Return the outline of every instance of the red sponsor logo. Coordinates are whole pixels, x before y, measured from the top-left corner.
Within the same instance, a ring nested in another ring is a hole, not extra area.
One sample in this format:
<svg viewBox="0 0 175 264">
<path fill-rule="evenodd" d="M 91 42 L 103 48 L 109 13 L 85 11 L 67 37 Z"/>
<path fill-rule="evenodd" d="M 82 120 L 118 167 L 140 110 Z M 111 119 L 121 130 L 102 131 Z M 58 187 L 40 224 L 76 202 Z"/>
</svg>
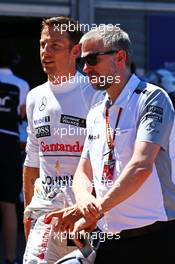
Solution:
<svg viewBox="0 0 175 264">
<path fill-rule="evenodd" d="M 50 231 L 51 229 L 50 225 L 49 227 L 46 227 L 44 234 L 43 233 L 41 244 L 39 246 L 39 250 L 38 248 L 39 253 L 37 257 L 42 260 L 43 258 L 44 260 L 46 249 L 47 251 L 47 247 L 49 238 Z"/>
<path fill-rule="evenodd" d="M 41 147 L 40 148 L 42 152 L 60 151 L 67 152 L 82 152 L 83 147 L 84 146 L 80 145 L 79 141 L 76 141 L 75 144 L 64 144 L 60 143 L 62 144 L 57 143 L 45 144 L 43 140 L 41 143 Z"/>
</svg>

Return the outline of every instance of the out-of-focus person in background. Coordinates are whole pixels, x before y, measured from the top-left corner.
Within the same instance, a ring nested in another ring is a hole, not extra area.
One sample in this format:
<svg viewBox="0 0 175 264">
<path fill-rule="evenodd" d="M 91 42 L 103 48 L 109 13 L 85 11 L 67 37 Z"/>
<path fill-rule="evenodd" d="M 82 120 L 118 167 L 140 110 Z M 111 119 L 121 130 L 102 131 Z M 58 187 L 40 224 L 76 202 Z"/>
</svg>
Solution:
<svg viewBox="0 0 175 264">
<path fill-rule="evenodd" d="M 153 84 L 157 85 L 164 89 L 169 95 L 174 106 L 175 108 L 175 77 L 172 72 L 167 69 L 163 68 L 160 68 L 154 71 L 150 71 L 146 74 L 144 79 L 149 82 Z"/>
<path fill-rule="evenodd" d="M 4 250 L 5 264 L 18 264 L 19 262 L 16 258 L 16 248 L 18 224 L 18 219 L 16 209 L 16 205 L 19 201 L 19 196 L 22 186 L 22 164 L 19 135 L 19 122 L 25 117 L 26 111 L 26 96 L 29 90 L 29 84 L 24 80 L 14 75 L 12 70 L 19 61 L 19 57 L 14 46 L 9 41 L 1 40 L 0 45 L 0 164 L 1 172 L 0 170 L 1 178 L 0 205 L 1 215 L 1 226 Z"/>
</svg>

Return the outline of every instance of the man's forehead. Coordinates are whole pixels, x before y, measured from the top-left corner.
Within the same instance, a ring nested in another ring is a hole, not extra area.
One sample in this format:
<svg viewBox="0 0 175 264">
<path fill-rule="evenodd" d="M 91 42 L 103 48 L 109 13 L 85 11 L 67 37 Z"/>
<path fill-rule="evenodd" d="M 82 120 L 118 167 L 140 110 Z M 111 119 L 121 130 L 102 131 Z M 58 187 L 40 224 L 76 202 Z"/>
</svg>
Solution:
<svg viewBox="0 0 175 264">
<path fill-rule="evenodd" d="M 57 39 L 69 39 L 68 33 L 65 31 L 58 30 L 58 28 L 55 28 L 54 25 L 52 26 L 45 26 L 42 31 L 41 34 L 41 39 L 43 36 Z"/>
<path fill-rule="evenodd" d="M 92 53 L 96 51 L 99 51 L 104 49 L 104 45 L 102 39 L 92 38 L 93 39 L 88 39 L 83 41 L 82 46 L 82 53 Z"/>
</svg>

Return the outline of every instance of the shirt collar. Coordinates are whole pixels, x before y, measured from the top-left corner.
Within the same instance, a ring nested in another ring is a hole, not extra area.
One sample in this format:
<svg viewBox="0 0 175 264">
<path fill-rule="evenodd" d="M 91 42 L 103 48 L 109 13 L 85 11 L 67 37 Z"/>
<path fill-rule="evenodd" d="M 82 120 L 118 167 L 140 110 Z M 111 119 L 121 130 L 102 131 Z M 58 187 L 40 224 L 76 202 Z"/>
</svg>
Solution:
<svg viewBox="0 0 175 264">
<path fill-rule="evenodd" d="M 119 106 L 117 107 L 125 108 L 131 97 L 133 93 L 138 86 L 140 82 L 140 79 L 134 74 L 132 74 L 132 75 L 126 84 L 124 88 L 117 99 L 115 100 L 114 105 Z"/>
<path fill-rule="evenodd" d="M 110 110 L 112 110 L 117 107 L 118 108 L 125 108 L 131 97 L 133 93 L 138 86 L 140 82 L 140 79 L 134 74 L 132 74 L 132 75 L 126 84 L 118 98 L 115 101 L 112 105 L 111 104 Z M 104 97 L 103 103 L 101 107 L 103 114 L 104 116 L 106 112 L 105 111 L 106 107 L 106 102 L 109 98 L 108 94 L 106 92 L 105 99 Z"/>
</svg>

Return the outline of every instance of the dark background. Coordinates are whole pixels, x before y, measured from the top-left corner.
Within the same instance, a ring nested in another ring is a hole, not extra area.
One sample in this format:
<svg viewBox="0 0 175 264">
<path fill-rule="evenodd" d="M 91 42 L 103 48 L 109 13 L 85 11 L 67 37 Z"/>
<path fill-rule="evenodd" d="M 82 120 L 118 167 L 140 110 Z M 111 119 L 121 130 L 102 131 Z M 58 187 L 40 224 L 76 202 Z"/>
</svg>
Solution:
<svg viewBox="0 0 175 264">
<path fill-rule="evenodd" d="M 41 24 L 42 19 L 38 18 L 3 17 L 2 17 L 0 17 L 0 35 L 2 39 L 6 39 L 13 43 L 19 53 L 21 60 L 19 64 L 14 67 L 14 73 L 23 78 L 28 82 L 31 88 L 33 88 L 38 85 L 46 81 L 46 76 L 43 72 L 40 62 L 39 51 L 39 44 Z"/>
</svg>

